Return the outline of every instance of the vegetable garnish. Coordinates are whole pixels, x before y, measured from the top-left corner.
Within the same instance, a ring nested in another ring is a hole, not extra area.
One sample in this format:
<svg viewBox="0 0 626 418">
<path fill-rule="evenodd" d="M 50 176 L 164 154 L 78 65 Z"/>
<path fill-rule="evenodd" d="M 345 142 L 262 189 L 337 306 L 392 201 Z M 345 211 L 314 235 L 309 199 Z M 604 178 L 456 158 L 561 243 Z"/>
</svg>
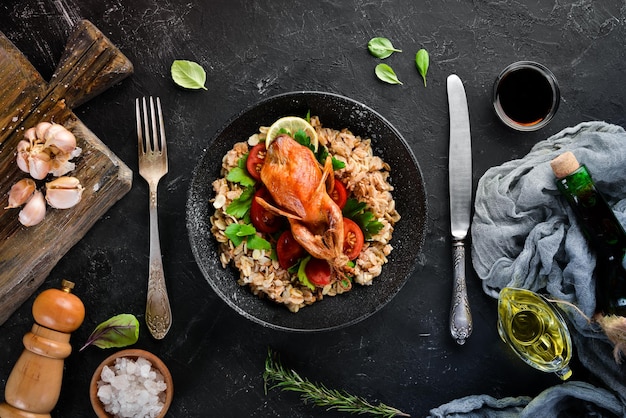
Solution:
<svg viewBox="0 0 626 418">
<path fill-rule="evenodd" d="M 399 49 L 394 48 L 390 40 L 386 38 L 382 37 L 376 37 L 371 39 L 368 43 L 368 49 L 371 54 L 376 57 L 383 59 L 388 57 L 395 52 L 403 52 Z"/>
<path fill-rule="evenodd" d="M 176 60 L 172 62 L 171 71 L 171 75 L 174 82 L 181 87 L 188 89 L 201 89 L 208 90 L 205 86 L 206 78 L 206 74 L 203 68 L 198 64 L 192 61 L 184 60 Z"/>
<path fill-rule="evenodd" d="M 308 277 L 307 276 L 305 271 L 307 263 L 311 260 L 311 256 L 309 255 L 302 259 L 298 265 L 297 277 L 300 282 L 308 288 L 313 291 L 315 290 L 315 286 L 310 282 Z"/>
<path fill-rule="evenodd" d="M 329 389 L 322 384 L 310 382 L 308 379 L 300 377 L 294 370 L 286 369 L 281 363 L 277 354 L 268 348 L 268 354 L 265 363 L 265 369 L 263 376 L 265 393 L 270 389 L 278 388 L 285 391 L 298 392 L 304 403 L 310 402 L 317 406 L 326 407 L 326 409 L 355 414 L 369 414 L 377 417 L 390 418 L 398 416 L 408 417 L 411 416 L 397 409 L 382 403 L 373 405 L 363 398 L 352 395 L 344 391 Z"/>
<path fill-rule="evenodd" d="M 249 213 L 251 206 L 253 197 L 255 192 L 254 187 L 246 187 L 238 198 L 234 199 L 226 209 L 226 213 L 235 217 L 239 219 L 245 219 Z"/>
<path fill-rule="evenodd" d="M 311 148 L 313 152 L 316 152 L 318 147 L 318 140 L 317 133 L 307 120 L 299 117 L 292 116 L 288 116 L 279 119 L 270 126 L 266 134 L 265 146 L 266 144 L 267 149 L 276 137 L 282 134 L 287 134 L 298 141 L 297 135 L 301 139 L 308 137 L 309 141 L 305 146 Z M 301 133 L 297 133 L 300 131 L 304 131 Z"/>
<path fill-rule="evenodd" d="M 265 239 L 260 237 L 256 234 L 257 232 L 254 226 L 249 224 L 244 224 L 234 223 L 229 225 L 224 232 L 227 237 L 232 241 L 235 246 L 240 245 L 246 239 L 248 248 L 262 250 L 271 250 L 271 244 Z"/>
<path fill-rule="evenodd" d="M 415 62 L 419 73 L 422 77 L 424 82 L 424 86 L 426 87 L 426 76 L 429 66 L 429 56 L 428 52 L 424 49 L 420 49 L 416 54 Z"/>
<path fill-rule="evenodd" d="M 80 352 L 90 345 L 94 345 L 100 348 L 111 348 L 124 347 L 136 343 L 139 335 L 139 323 L 135 316 L 131 314 L 119 314 L 105 321 L 98 325 L 88 338 L 86 342 L 79 350 Z"/>
<path fill-rule="evenodd" d="M 375 67 L 375 74 L 380 80 L 390 84 L 403 84 L 398 78 L 393 69 L 389 65 L 381 63 Z"/>
<path fill-rule="evenodd" d="M 256 181 L 252 178 L 247 170 L 246 166 L 248 155 L 246 155 L 238 160 L 237 167 L 233 167 L 228 174 L 226 178 L 229 181 L 241 184 L 244 188 L 240 196 L 232 201 L 226 209 L 226 213 L 240 219 L 245 219 L 249 213 L 251 206 L 253 197 L 255 192 L 254 187 Z"/>
<path fill-rule="evenodd" d="M 364 233 L 366 240 L 377 234 L 382 229 L 383 225 L 381 222 L 375 219 L 373 212 L 366 210 L 367 205 L 363 202 L 361 202 L 353 198 L 349 198 L 342 212 L 345 217 L 350 219 L 357 223 Z"/>
<path fill-rule="evenodd" d="M 233 168 L 228 174 L 226 178 L 229 181 L 241 184 L 241 185 L 246 187 L 250 186 L 254 186 L 256 182 L 250 175 L 247 169 L 238 166 Z"/>
</svg>

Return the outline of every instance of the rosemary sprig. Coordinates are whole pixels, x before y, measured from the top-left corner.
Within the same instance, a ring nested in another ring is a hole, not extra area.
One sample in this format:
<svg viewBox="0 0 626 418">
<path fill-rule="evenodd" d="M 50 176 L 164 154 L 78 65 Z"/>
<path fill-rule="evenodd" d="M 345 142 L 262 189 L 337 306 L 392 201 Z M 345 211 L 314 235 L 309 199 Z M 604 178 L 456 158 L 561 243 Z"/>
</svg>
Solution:
<svg viewBox="0 0 626 418">
<path fill-rule="evenodd" d="M 305 403 L 312 402 L 315 406 L 325 407 L 329 410 L 334 410 L 356 414 L 370 414 L 377 417 L 390 418 L 398 416 L 408 417 L 411 416 L 397 409 L 381 403 L 377 405 L 373 405 L 364 399 L 356 396 L 351 395 L 346 392 L 327 388 L 322 384 L 310 382 L 308 379 L 300 377 L 294 370 L 287 369 L 283 367 L 277 355 L 270 349 L 268 349 L 268 355 L 265 364 L 265 370 L 263 375 L 265 392 L 267 395 L 268 384 L 272 384 L 269 389 L 278 388 L 287 391 L 299 392 L 301 398 Z"/>
</svg>

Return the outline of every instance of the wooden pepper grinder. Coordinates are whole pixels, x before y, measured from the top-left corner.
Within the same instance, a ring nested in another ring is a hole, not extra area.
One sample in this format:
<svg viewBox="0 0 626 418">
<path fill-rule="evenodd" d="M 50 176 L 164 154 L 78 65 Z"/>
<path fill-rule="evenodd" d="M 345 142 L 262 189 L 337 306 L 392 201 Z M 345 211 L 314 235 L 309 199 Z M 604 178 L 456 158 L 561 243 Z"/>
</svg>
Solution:
<svg viewBox="0 0 626 418">
<path fill-rule="evenodd" d="M 32 311 L 35 322 L 31 330 L 22 338 L 25 349 L 15 365 L 7 381 L 5 392 L 5 403 L 0 404 L 0 418 L 48 418 L 58 399 L 60 394 L 64 363 L 64 359 L 71 353 L 72 349 L 69 343 L 70 333 L 74 331 L 82 324 L 85 313 L 84 305 L 78 297 L 71 293 L 75 283 L 63 279 L 60 289 L 49 289 L 42 292 L 34 301 Z"/>
</svg>

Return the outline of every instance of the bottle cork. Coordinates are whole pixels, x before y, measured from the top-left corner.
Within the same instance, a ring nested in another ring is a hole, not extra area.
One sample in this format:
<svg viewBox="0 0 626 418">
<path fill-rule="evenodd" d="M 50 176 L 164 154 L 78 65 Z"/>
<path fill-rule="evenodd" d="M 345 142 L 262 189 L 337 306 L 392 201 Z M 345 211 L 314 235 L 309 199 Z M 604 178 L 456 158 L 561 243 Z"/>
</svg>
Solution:
<svg viewBox="0 0 626 418">
<path fill-rule="evenodd" d="M 580 165 L 575 156 L 572 152 L 568 151 L 553 159 L 550 163 L 552 169 L 556 177 L 559 179 L 563 178 L 569 175 L 578 169 Z"/>
</svg>

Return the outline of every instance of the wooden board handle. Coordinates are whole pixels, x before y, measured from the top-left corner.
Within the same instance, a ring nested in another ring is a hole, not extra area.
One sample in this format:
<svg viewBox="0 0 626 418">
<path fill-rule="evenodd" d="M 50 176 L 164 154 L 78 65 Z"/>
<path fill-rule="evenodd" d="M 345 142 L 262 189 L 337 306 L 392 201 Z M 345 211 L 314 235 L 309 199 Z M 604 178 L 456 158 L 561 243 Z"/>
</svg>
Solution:
<svg viewBox="0 0 626 418">
<path fill-rule="evenodd" d="M 49 82 L 47 96 L 50 102 L 56 102 L 64 99 L 66 107 L 73 109 L 89 100 L 133 73 L 134 68 L 130 61 L 107 37 L 88 20 L 80 20 L 67 41 L 66 47 L 55 72 Z"/>
</svg>

